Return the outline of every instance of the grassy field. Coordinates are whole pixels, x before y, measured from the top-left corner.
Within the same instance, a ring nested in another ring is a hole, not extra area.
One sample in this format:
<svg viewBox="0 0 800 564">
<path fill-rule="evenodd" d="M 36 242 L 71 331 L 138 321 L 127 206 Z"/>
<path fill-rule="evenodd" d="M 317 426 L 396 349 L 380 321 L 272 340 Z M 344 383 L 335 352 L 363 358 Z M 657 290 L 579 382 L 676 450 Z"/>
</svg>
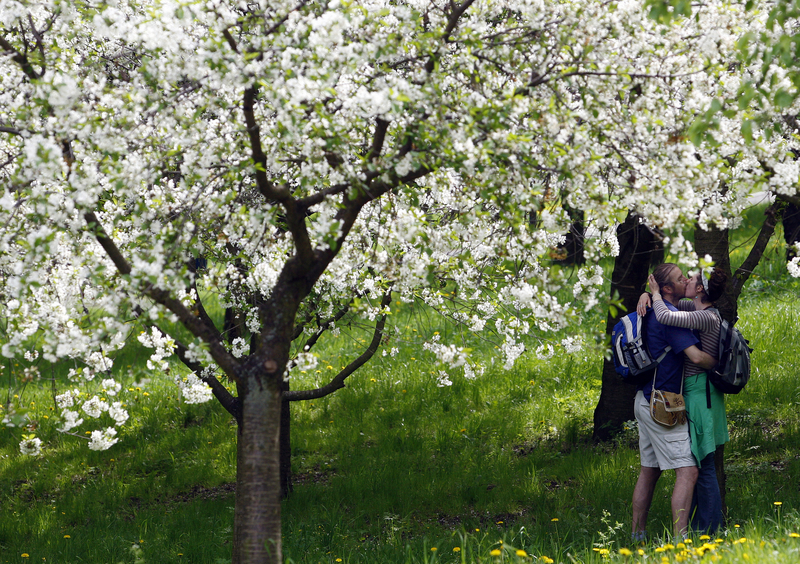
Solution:
<svg viewBox="0 0 800 564">
<path fill-rule="evenodd" d="M 740 327 L 754 347 L 752 381 L 741 395 L 727 397 L 732 440 L 727 448 L 729 526 L 716 539 L 693 538 L 691 545 L 668 544 L 670 477 L 666 473 L 656 492 L 648 529 L 658 537 L 645 547 L 630 544 L 630 498 L 638 472 L 637 430 L 628 428 L 611 444 L 591 443 L 591 416 L 599 394 L 601 358 L 591 351 L 539 360 L 527 352 L 510 372 L 495 365 L 473 381 L 454 375 L 452 386 L 436 387 L 437 367 L 417 349 L 399 342 L 397 356 L 378 356 L 349 380 L 346 388 L 326 398 L 293 405 L 293 454 L 294 492 L 283 507 L 284 551 L 287 563 L 565 562 L 644 561 L 797 562 L 800 549 L 800 389 L 796 384 L 800 368 L 800 283 L 784 276 L 777 244 L 740 301 Z M 10 396 L 26 405 L 46 453 L 38 458 L 20 456 L 18 446 L 23 428 L 0 429 L 0 562 L 97 563 L 173 563 L 212 564 L 230 561 L 235 467 L 235 424 L 217 404 L 184 405 L 169 376 L 142 372 L 146 351 L 130 345 L 116 361 L 131 416 L 118 444 L 104 452 L 88 451 L 84 438 L 60 434 L 48 422 L 53 412 L 52 386 L 67 390 L 63 367 L 43 369 L 41 378 L 23 386 L 17 378 L 24 367 L 8 364 L 1 370 Z M 306 374 L 307 384 L 344 364 L 351 356 L 359 335 L 344 335 L 321 351 L 320 373 Z M 430 318 L 407 313 L 408 334 L 447 331 Z M 581 327 L 596 329 L 605 319 L 604 311 L 589 312 Z M 490 359 L 492 345 L 475 353 Z"/>
</svg>

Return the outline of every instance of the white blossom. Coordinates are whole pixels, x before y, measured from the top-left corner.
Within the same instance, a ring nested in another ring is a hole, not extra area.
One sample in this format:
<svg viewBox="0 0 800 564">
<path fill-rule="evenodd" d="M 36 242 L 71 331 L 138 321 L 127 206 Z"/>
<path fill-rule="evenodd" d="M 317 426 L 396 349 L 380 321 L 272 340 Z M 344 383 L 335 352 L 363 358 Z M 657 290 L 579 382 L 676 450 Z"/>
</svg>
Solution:
<svg viewBox="0 0 800 564">
<path fill-rule="evenodd" d="M 90 450 L 103 451 L 108 449 L 120 440 L 116 437 L 117 433 L 116 429 L 112 427 L 107 427 L 104 431 L 96 430 L 91 432 L 89 446 Z"/>
<path fill-rule="evenodd" d="M 69 410 L 64 410 L 61 412 L 61 416 L 64 422 L 63 426 L 59 430 L 62 432 L 67 432 L 83 423 L 84 419 L 80 418 L 78 412 Z"/>
<path fill-rule="evenodd" d="M 41 447 L 42 441 L 38 438 L 35 437 L 22 440 L 19 444 L 19 448 L 22 455 L 33 456 L 39 456 L 41 453 Z"/>
</svg>

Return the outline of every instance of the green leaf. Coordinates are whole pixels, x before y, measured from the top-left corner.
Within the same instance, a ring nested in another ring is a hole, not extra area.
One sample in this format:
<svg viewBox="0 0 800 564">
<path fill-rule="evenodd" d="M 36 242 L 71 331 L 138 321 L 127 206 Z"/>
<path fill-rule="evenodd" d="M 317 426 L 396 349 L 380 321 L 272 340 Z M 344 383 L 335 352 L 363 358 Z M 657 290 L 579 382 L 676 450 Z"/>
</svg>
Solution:
<svg viewBox="0 0 800 564">
<path fill-rule="evenodd" d="M 783 89 L 781 89 L 776 93 L 774 101 L 775 105 L 781 108 L 786 108 L 792 105 L 795 99 L 795 95 Z"/>
<path fill-rule="evenodd" d="M 752 120 L 746 120 L 742 123 L 741 130 L 742 135 L 748 143 L 751 143 L 753 138 L 753 124 Z"/>
</svg>

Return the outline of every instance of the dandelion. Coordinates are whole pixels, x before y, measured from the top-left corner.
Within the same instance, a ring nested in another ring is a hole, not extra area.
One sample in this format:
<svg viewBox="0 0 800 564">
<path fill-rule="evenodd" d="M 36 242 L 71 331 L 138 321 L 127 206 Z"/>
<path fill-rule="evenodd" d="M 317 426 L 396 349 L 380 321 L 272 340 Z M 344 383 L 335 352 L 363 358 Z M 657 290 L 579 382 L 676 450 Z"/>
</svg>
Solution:
<svg viewBox="0 0 800 564">
<path fill-rule="evenodd" d="M 632 551 L 626 548 L 622 548 L 619 550 L 619 554 L 626 557 L 630 556 L 633 554 Z"/>
<path fill-rule="evenodd" d="M 459 547 L 454 547 L 453 550 L 453 552 L 457 553 L 461 551 L 461 548 Z"/>
<path fill-rule="evenodd" d="M 71 536 L 67 534 L 66 536 L 65 534 L 63 538 L 66 539 L 70 539 L 71 537 Z"/>
<path fill-rule="evenodd" d="M 336 558 L 335 561 L 338 562 L 342 562 L 342 559 L 340 558 Z"/>
<path fill-rule="evenodd" d="M 436 552 L 438 550 L 437 547 L 433 547 L 430 549 L 432 552 Z"/>
<path fill-rule="evenodd" d="M 551 522 L 557 522 L 560 520 L 557 518 L 553 518 L 552 517 Z"/>
<path fill-rule="evenodd" d="M 701 535 L 699 538 L 699 540 L 710 540 L 711 537 L 708 535 Z"/>
<path fill-rule="evenodd" d="M 501 555 L 501 550 L 499 549 L 492 549 L 494 550 L 490 551 L 490 556 L 497 557 Z"/>
<path fill-rule="evenodd" d="M 526 552 L 524 550 L 520 549 L 519 548 L 516 552 L 516 555 L 519 557 L 526 557 L 528 556 Z"/>
<path fill-rule="evenodd" d="M 21 558 L 29 558 L 29 554 L 27 553 L 22 553 L 21 556 Z"/>
<path fill-rule="evenodd" d="M 645 555 L 645 551 L 643 549 L 639 549 L 638 548 L 637 553 L 639 556 L 643 556 Z"/>
<path fill-rule="evenodd" d="M 554 560 L 548 557 L 543 555 L 544 556 L 541 556 L 540 560 L 546 564 L 553 564 Z"/>
<path fill-rule="evenodd" d="M 793 532 L 789 534 L 789 537 L 796 538 L 800 538 L 800 534 L 796 533 L 797 532 Z"/>
</svg>

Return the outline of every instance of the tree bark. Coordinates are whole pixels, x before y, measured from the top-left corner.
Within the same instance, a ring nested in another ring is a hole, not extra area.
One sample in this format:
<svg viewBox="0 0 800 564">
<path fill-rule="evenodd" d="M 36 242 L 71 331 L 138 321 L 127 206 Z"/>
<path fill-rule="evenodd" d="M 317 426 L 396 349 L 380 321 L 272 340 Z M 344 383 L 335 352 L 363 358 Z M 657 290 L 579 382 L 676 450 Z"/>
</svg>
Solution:
<svg viewBox="0 0 800 564">
<path fill-rule="evenodd" d="M 254 370 L 241 376 L 240 393 L 242 413 L 237 435 L 237 465 L 236 496 L 234 518 L 234 539 L 233 564 L 282 564 L 281 529 L 280 469 L 279 451 L 281 412 L 281 390 L 276 374 Z"/>
<path fill-rule="evenodd" d="M 635 310 L 639 297 L 644 290 L 647 276 L 653 256 L 660 248 L 660 238 L 648 227 L 641 223 L 637 215 L 629 213 L 624 223 L 619 226 L 617 230 L 620 251 L 616 259 L 611 281 L 611 296 L 619 295 L 624 311 L 619 309 L 613 314 L 609 311 L 606 324 L 606 333 L 609 339 L 614 326 L 621 317 Z M 601 395 L 594 413 L 594 427 L 593 436 L 595 440 L 607 441 L 613 438 L 624 422 L 634 419 L 633 402 L 637 387 L 624 382 L 615 371 L 613 363 L 610 359 L 603 362 Z"/>
<path fill-rule="evenodd" d="M 794 243 L 800 242 L 800 206 L 790 202 L 785 209 L 782 218 L 784 233 L 784 239 L 787 245 L 786 256 L 787 262 L 792 260 L 797 255 L 793 248 Z"/>
<path fill-rule="evenodd" d="M 281 417 L 280 440 L 280 472 L 281 498 L 286 499 L 293 490 L 291 467 L 291 402 L 283 398 L 283 394 L 291 389 L 288 381 L 282 383 Z"/>
</svg>

